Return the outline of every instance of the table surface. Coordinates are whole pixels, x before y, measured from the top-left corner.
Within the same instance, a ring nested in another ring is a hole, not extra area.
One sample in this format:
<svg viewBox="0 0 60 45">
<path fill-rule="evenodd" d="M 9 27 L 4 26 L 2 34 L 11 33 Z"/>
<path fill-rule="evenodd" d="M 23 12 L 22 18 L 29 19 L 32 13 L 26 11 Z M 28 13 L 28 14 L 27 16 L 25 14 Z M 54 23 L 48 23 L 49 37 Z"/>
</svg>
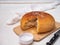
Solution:
<svg viewBox="0 0 60 45">
<path fill-rule="evenodd" d="M 45 2 L 56 1 L 54 0 L 0 0 L 1 1 L 23 1 L 28 2 L 26 1 L 30 2 L 35 1 Z M 58 1 L 59 1 L 60 0 L 58 0 Z"/>
<path fill-rule="evenodd" d="M 13 32 L 13 28 L 17 26 L 18 25 L 20 24 L 18 23 L 17 23 L 14 25 L 12 25 L 8 26 L 7 23 L 8 22 L 12 19 L 17 15 L 16 13 L 24 14 L 21 12 L 25 12 L 26 10 L 29 11 L 30 9 L 30 8 L 28 4 L 24 5 L 26 4 L 22 5 L 24 4 L 0 4 L 0 45 L 20 45 L 19 42 L 19 37 Z M 51 10 L 45 12 L 47 12 L 51 14 L 52 14 L 52 15 L 58 23 L 59 21 L 60 23 L 60 6 L 56 7 L 58 8 Z M 52 35 L 56 32 L 53 33 L 41 41 L 37 42 L 33 42 L 33 44 L 31 45 L 46 45 L 46 41 L 47 42 L 54 36 Z M 55 43 L 54 45 L 60 45 L 60 37 Z M 27 9 L 27 7 L 28 7 L 28 8 Z M 24 8 L 25 8 L 25 9 L 24 10 Z"/>
</svg>

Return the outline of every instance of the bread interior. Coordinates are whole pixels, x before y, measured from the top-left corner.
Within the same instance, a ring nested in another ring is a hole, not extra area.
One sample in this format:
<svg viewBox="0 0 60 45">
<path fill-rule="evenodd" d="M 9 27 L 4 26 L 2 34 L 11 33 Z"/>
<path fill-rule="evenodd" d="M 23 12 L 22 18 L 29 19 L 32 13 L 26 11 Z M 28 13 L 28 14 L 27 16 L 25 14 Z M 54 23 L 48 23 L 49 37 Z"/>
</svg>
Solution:
<svg viewBox="0 0 60 45">
<path fill-rule="evenodd" d="M 34 27 L 37 27 L 37 18 L 30 20 L 26 23 L 26 29 Z"/>
</svg>

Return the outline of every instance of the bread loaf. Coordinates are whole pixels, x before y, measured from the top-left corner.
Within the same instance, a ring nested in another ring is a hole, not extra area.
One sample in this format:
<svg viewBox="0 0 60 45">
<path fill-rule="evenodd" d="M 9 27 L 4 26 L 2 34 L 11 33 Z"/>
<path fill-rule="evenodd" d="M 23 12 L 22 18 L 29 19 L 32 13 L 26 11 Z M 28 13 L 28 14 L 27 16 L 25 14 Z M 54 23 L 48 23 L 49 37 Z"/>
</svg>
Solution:
<svg viewBox="0 0 60 45">
<path fill-rule="evenodd" d="M 52 15 L 49 14 L 45 12 L 39 11 L 31 11 L 33 12 L 29 12 L 25 14 L 24 15 L 21 20 L 21 28 L 22 30 L 26 30 L 33 27 L 37 28 L 38 29 L 34 31 L 37 31 L 37 33 L 42 33 L 50 31 L 55 27 L 55 21 Z"/>
</svg>

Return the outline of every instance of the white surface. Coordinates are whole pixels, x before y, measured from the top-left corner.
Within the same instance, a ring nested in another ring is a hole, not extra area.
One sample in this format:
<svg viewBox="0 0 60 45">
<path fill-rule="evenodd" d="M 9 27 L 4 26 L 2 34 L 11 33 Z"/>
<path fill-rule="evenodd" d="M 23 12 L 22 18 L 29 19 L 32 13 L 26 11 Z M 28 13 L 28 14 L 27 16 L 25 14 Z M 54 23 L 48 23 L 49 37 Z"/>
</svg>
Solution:
<svg viewBox="0 0 60 45">
<path fill-rule="evenodd" d="M 27 2 L 50 2 L 59 1 L 60 3 L 60 0 L 0 0 L 0 3 L 7 3 L 5 2 L 9 3 L 7 2 L 11 3 L 9 2 L 13 3 L 11 2 L 16 3 L 18 2 L 19 3 L 22 2 L 20 3 Z"/>
<path fill-rule="evenodd" d="M 18 25 L 20 24 L 16 24 L 12 26 L 13 25 L 10 26 L 6 25 L 7 22 L 14 18 L 17 14 L 16 15 L 17 12 L 21 14 L 25 13 L 23 12 L 31 11 L 31 9 L 29 5 L 31 4 L 26 4 L 28 5 L 24 4 L 0 4 L 0 45 L 20 45 L 19 42 L 19 37 L 13 32 L 13 28 Z M 52 14 L 52 15 L 55 19 L 56 21 L 60 22 L 60 7 L 59 5 L 56 9 L 52 10 L 46 11 L 47 12 L 51 14 Z M 47 42 L 52 38 L 53 34 L 50 35 L 41 41 L 39 42 L 33 42 L 33 44 L 31 45 L 46 45 L 46 41 Z M 53 45 L 60 45 L 60 37 L 55 44 Z M 28 7 L 28 8 L 27 9 L 27 7 Z"/>
<path fill-rule="evenodd" d="M 50 1 L 55 1 L 53 0 L 0 0 L 1 1 L 37 1 L 44 2 L 42 1 L 46 2 L 45 1 L 49 2 Z"/>
</svg>

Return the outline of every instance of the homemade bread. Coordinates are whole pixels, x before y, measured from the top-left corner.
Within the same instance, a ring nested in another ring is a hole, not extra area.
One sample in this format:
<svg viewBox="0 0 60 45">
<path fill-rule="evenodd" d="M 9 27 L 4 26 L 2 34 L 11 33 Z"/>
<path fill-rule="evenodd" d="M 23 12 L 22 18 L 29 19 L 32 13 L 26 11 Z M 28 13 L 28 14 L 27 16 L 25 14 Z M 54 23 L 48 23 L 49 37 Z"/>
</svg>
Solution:
<svg viewBox="0 0 60 45">
<path fill-rule="evenodd" d="M 42 33 L 50 31 L 55 27 L 55 21 L 53 17 L 54 16 L 52 16 L 49 14 L 45 12 L 37 11 L 31 11 L 33 12 L 29 12 L 25 14 L 24 15 L 21 20 L 21 29 L 24 30 L 29 30 L 27 29 L 35 27 L 37 30 L 34 31 L 37 31 L 37 33 Z"/>
</svg>

